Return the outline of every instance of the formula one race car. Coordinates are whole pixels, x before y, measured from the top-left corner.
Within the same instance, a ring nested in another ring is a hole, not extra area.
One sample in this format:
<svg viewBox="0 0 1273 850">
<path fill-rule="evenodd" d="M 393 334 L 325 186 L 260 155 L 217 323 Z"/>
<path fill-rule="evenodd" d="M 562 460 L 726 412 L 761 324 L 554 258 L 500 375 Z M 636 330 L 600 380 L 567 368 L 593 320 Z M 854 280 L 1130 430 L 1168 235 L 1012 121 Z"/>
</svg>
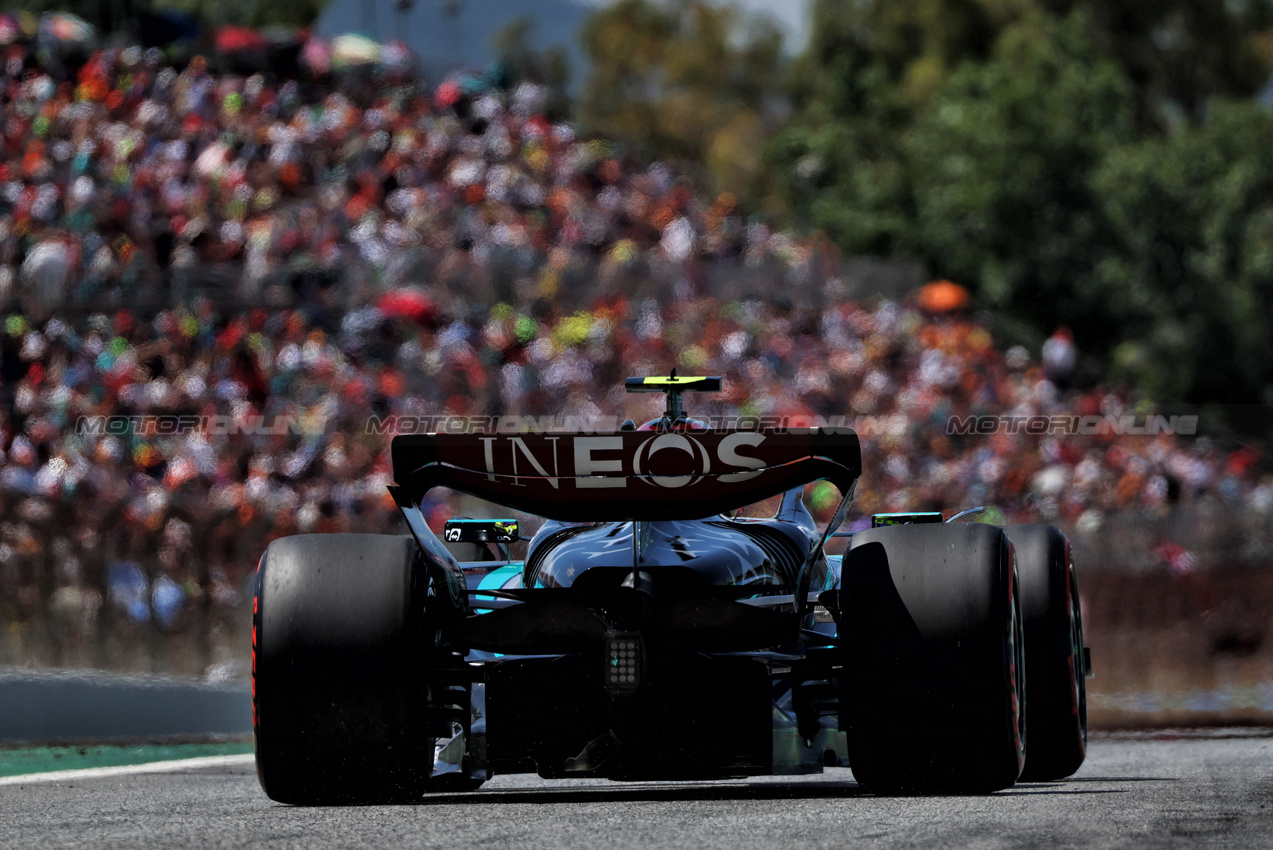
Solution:
<svg viewBox="0 0 1273 850">
<path fill-rule="evenodd" d="M 877 793 L 982 793 L 1010 787 L 1020 778 L 1051 781 L 1079 768 L 1086 748 L 1085 675 L 1089 665 L 1069 544 L 1055 527 L 952 523 L 936 513 L 877 515 L 867 531 L 839 532 L 862 467 L 858 439 L 849 429 L 709 429 L 682 412 L 683 391 L 719 391 L 722 379 L 629 378 L 628 390 L 667 393 L 664 417 L 608 433 L 480 433 L 399 435 L 392 442 L 395 498 L 412 536 L 341 534 L 293 536 L 272 542 L 260 561 L 253 622 L 253 701 L 257 772 L 263 789 L 274 800 L 299 804 L 412 801 L 429 791 L 474 789 L 495 773 L 531 772 L 547 778 L 696 779 L 820 772 L 824 766 L 850 766 L 858 783 Z M 546 519 L 517 560 L 520 524 L 514 519 L 452 519 L 438 540 L 419 509 L 430 489 L 441 486 Z M 843 495 L 828 526 L 820 531 L 802 501 L 802 486 L 824 478 Z M 737 509 L 782 495 L 773 518 L 743 518 Z M 842 558 L 823 552 L 831 536 L 852 537 Z M 458 561 L 447 546 L 475 553 L 474 560 Z"/>
</svg>

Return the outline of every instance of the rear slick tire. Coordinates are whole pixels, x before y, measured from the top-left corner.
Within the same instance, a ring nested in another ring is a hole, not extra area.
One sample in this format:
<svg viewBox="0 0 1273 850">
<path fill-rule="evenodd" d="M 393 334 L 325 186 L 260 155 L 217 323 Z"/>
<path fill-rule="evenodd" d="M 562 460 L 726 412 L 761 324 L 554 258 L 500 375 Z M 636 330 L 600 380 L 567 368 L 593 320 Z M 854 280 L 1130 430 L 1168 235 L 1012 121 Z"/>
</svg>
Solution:
<svg viewBox="0 0 1273 850">
<path fill-rule="evenodd" d="M 391 803 L 418 800 L 426 789 L 433 767 L 433 739 L 426 734 L 423 634 L 424 572 L 412 538 L 361 534 L 295 535 L 272 542 L 261 559 L 254 603 L 253 636 L 253 718 L 257 774 L 265 794 L 279 802 L 303 805 Z"/>
<path fill-rule="evenodd" d="M 1087 736 L 1087 715 L 1082 622 L 1077 581 L 1069 543 L 1064 534 L 1054 527 L 1039 524 L 1004 526 L 1016 549 L 1026 638 L 1026 662 L 1029 675 L 1027 694 L 1027 720 L 1030 731 L 1030 747 L 1021 779 L 1025 781 L 1053 781 L 1075 774 L 1085 759 Z"/>
<path fill-rule="evenodd" d="M 844 673 L 841 724 L 847 735 L 850 766 L 858 782 L 872 792 L 883 794 L 980 794 L 1013 786 L 1025 761 L 1024 638 L 1011 541 L 998 527 L 978 524 L 884 526 L 855 534 L 842 571 L 841 610 Z"/>
</svg>

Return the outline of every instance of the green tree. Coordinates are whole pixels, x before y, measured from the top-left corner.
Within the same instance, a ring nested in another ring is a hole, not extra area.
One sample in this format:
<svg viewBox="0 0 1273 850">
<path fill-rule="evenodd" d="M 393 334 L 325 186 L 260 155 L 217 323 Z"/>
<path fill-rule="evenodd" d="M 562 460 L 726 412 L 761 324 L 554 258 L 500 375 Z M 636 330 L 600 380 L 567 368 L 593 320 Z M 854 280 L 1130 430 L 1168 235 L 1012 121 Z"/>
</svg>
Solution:
<svg viewBox="0 0 1273 850">
<path fill-rule="evenodd" d="M 1273 228 L 1270 154 L 1266 151 L 1272 119 L 1250 99 L 1264 85 L 1273 62 L 1273 4 L 1259 0 L 1208 3 L 1184 0 L 815 0 L 813 36 L 789 76 L 795 115 L 768 145 L 768 156 L 793 223 L 824 230 L 848 252 L 923 257 L 935 273 L 962 281 L 1024 337 L 1039 339 L 1060 323 L 1071 325 L 1083 349 L 1163 401 L 1273 401 L 1273 354 L 1269 354 Z"/>
<path fill-rule="evenodd" d="M 1095 178 L 1117 248 L 1099 267 L 1100 285 L 1125 294 L 1120 308 L 1127 324 L 1112 357 L 1113 374 L 1133 380 L 1159 401 L 1273 404 L 1273 351 L 1267 341 L 1273 337 L 1273 151 L 1267 141 L 1273 137 L 1273 114 L 1250 102 L 1213 104 L 1205 124 L 1112 151 Z"/>
<path fill-rule="evenodd" d="M 792 66 L 787 85 L 796 114 L 768 146 L 767 159 L 775 171 L 775 182 L 796 224 L 824 230 L 848 252 L 885 255 L 913 249 L 916 211 L 908 165 L 902 141 L 919 112 L 954 70 L 964 64 L 986 61 L 1004 28 L 1034 8 L 1032 0 L 818 0 L 813 4 L 810 42 Z"/>
<path fill-rule="evenodd" d="M 778 121 L 782 75 L 781 32 L 767 19 L 745 17 L 733 6 L 717 6 L 701 0 L 678 3 L 644 0 L 620 0 L 596 12 L 586 23 L 581 40 L 591 68 L 578 115 L 588 129 L 622 140 L 655 157 L 677 159 L 705 168 L 712 187 L 755 199 L 764 194 L 763 165 L 759 152 Z"/>
<path fill-rule="evenodd" d="M 1032 324 L 1042 336 L 1058 324 L 1072 325 L 1087 350 L 1104 349 L 1118 328 L 1125 298 L 1098 278 L 1095 268 L 1111 247 L 1102 198 L 1093 178 L 1111 150 L 1134 140 L 1133 93 L 1117 66 L 1099 57 L 1092 46 L 1084 18 L 1078 14 L 1059 22 L 1042 15 L 1026 17 L 1004 30 L 994 54 L 985 64 L 965 64 L 932 98 L 901 141 L 915 199 L 911 249 L 925 258 L 937 274 L 974 284 L 982 304 Z"/>
<path fill-rule="evenodd" d="M 1273 64 L 1273 5 L 1264 0 L 1153 0 L 1044 0 L 1047 7 L 1061 15 L 1081 9 L 1091 22 L 1093 36 L 1102 52 L 1120 65 L 1137 90 L 1140 123 L 1147 128 L 1162 129 L 1180 119 L 1199 122 L 1204 118 L 1209 100 L 1218 97 L 1247 97 L 1255 94 L 1266 82 Z"/>
<path fill-rule="evenodd" d="M 859 112 L 870 89 L 882 82 L 897 88 L 909 104 L 920 104 L 963 60 L 983 60 L 990 54 L 1000 30 L 1032 4 L 1032 0 L 851 0 L 816 0 L 812 7 L 810 42 L 791 68 L 790 91 L 798 107 L 830 100 L 842 109 Z M 859 78 L 868 68 L 876 71 L 870 81 Z"/>
</svg>

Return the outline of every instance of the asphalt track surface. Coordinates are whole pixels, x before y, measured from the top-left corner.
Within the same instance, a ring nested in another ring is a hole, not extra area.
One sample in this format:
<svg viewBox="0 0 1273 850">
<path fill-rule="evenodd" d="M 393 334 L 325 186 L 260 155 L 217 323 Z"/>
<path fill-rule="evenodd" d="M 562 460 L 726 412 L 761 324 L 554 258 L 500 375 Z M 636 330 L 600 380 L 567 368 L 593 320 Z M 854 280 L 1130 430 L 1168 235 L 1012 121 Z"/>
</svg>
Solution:
<svg viewBox="0 0 1273 850">
<path fill-rule="evenodd" d="M 1074 778 L 1063 782 L 1019 785 L 1008 791 L 981 797 L 876 798 L 859 789 L 846 769 L 815 776 L 708 783 L 614 783 L 592 780 L 547 782 L 524 776 L 497 777 L 476 793 L 436 795 L 413 807 L 299 808 L 275 805 L 261 793 L 250 765 L 237 756 L 225 760 L 235 762 L 174 771 L 0 786 L 0 847 L 380 847 L 719 848 L 890 847 L 1273 847 L 1273 735 L 1232 730 L 1202 734 L 1107 735 L 1092 740 L 1088 762 Z"/>
</svg>

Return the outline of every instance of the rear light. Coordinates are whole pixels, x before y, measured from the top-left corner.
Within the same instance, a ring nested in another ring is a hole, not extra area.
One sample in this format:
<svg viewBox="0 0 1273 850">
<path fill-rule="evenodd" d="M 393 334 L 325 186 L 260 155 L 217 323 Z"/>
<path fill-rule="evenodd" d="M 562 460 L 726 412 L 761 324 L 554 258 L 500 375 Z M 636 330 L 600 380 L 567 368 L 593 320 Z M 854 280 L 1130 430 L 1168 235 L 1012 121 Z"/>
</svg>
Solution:
<svg viewBox="0 0 1273 850">
<path fill-rule="evenodd" d="M 635 633 L 623 634 L 616 633 L 606 636 L 604 657 L 605 661 L 604 680 L 607 690 L 617 693 L 633 693 L 641 687 L 644 669 L 643 649 L 640 635 Z"/>
</svg>

